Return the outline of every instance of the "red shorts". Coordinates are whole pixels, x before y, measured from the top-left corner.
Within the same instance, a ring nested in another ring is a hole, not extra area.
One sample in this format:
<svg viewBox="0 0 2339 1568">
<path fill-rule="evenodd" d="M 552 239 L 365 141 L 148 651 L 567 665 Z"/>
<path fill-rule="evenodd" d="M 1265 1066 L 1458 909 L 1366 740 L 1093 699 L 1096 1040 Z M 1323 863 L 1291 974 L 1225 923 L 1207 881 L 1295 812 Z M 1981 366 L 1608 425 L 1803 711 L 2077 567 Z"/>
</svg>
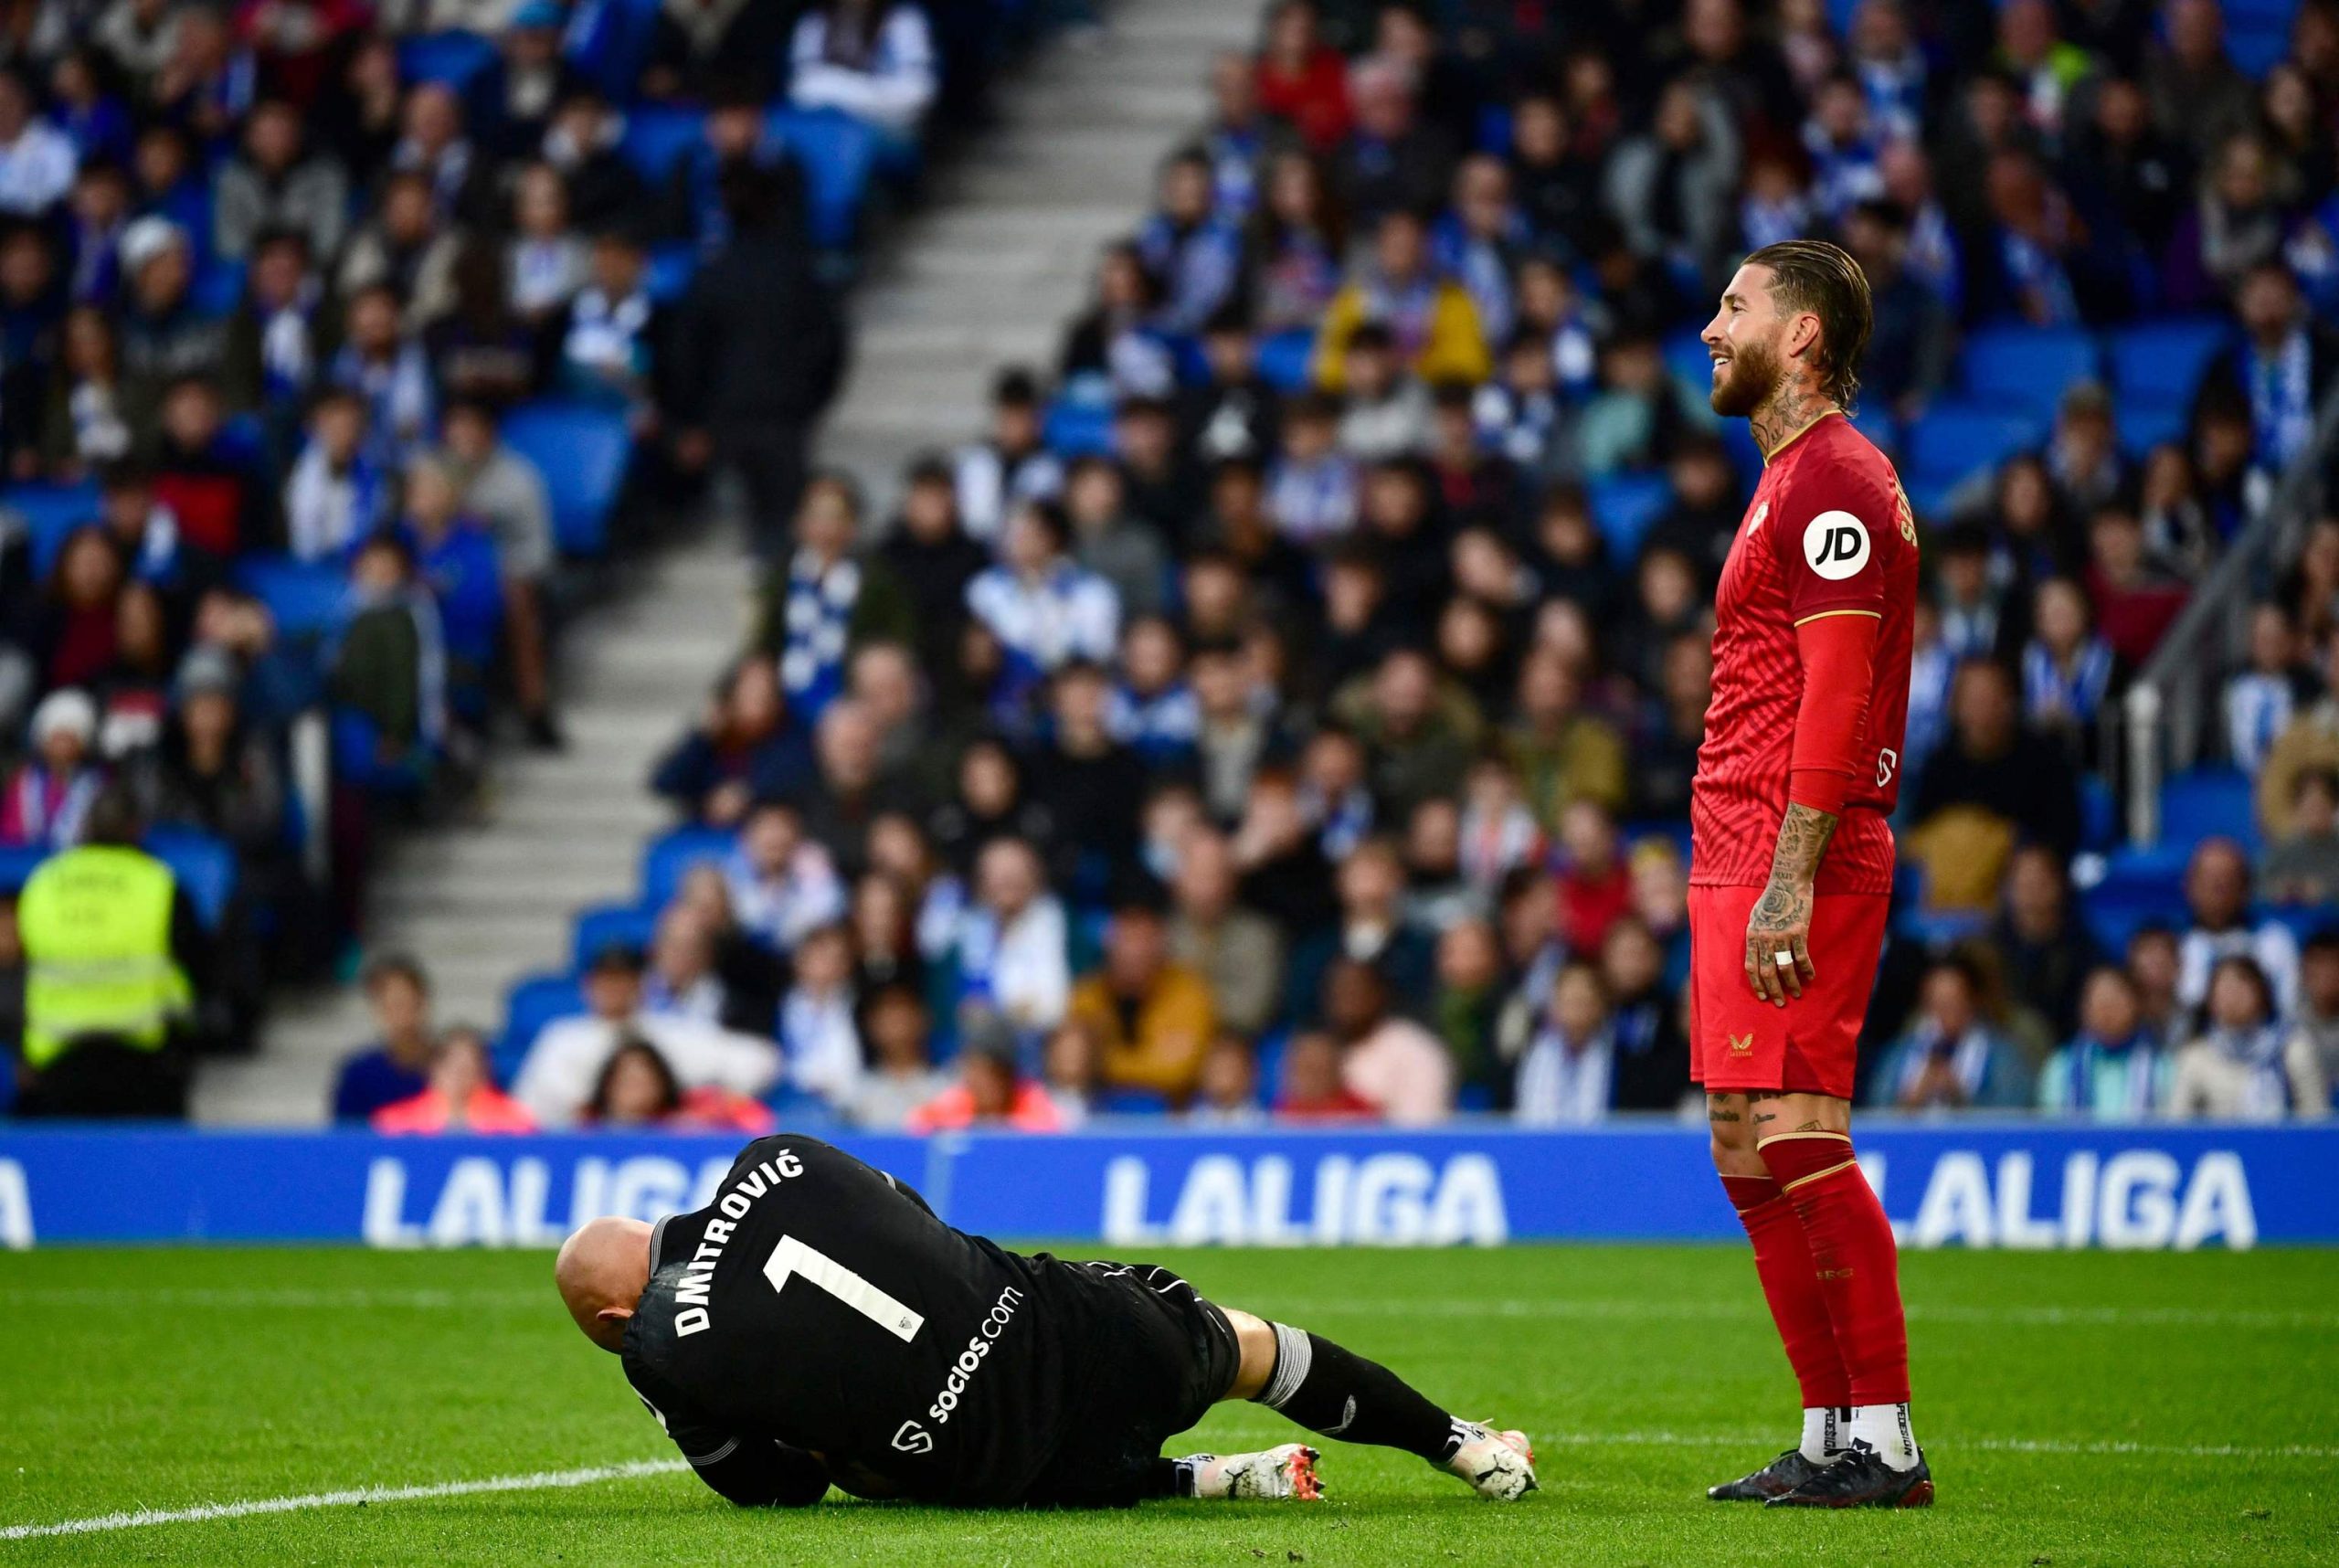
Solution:
<svg viewBox="0 0 2339 1568">
<path fill-rule="evenodd" d="M 1710 1092 L 1782 1091 L 1816 1093 L 1847 1100 L 1853 1096 L 1858 1038 L 1878 969 L 1889 910 L 1889 895 L 1836 894 L 1815 896 L 1808 948 L 1816 974 L 1783 1008 L 1756 997 L 1744 973 L 1745 937 L 1749 916 L 1762 891 L 1759 887 L 1698 885 L 1688 890 L 1692 1078 Z"/>
</svg>

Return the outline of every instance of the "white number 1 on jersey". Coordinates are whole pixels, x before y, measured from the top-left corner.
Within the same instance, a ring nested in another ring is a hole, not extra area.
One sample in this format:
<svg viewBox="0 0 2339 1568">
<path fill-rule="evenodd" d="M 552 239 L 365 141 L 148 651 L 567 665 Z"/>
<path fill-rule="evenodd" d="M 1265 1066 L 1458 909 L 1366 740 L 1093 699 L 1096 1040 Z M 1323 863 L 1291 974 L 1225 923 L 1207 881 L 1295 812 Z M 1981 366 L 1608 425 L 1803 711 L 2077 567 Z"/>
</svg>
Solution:
<svg viewBox="0 0 2339 1568">
<path fill-rule="evenodd" d="M 776 1292 L 781 1290 L 792 1276 L 799 1277 L 844 1303 L 905 1343 L 912 1340 L 922 1326 L 924 1318 L 856 1273 L 791 1235 L 783 1235 L 762 1269 Z"/>
</svg>

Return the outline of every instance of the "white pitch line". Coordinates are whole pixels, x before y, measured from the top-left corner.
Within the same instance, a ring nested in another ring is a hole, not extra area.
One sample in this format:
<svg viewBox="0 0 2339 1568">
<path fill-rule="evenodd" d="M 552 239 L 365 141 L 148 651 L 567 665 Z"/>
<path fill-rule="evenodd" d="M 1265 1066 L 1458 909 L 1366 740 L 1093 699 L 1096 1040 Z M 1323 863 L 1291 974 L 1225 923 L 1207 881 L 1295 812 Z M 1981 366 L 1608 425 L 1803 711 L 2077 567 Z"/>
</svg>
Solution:
<svg viewBox="0 0 2339 1568">
<path fill-rule="evenodd" d="M 2339 1311 L 2168 1308 L 2069 1307 L 1974 1307 L 1917 1303 L 1907 1305 L 1906 1316 L 1913 1322 L 2065 1326 L 2159 1326 L 2277 1329 L 2326 1329 L 2339 1327 Z M 1473 1316 L 1631 1320 L 1767 1320 L 1751 1298 L 1746 1301 L 1646 1301 L 1625 1299 L 1495 1299 L 1454 1303 L 1451 1310 Z M 1403 1316 L 1433 1314 L 1440 1309 L 1434 1304 L 1405 1298 L 1340 1298 L 1302 1300 L 1270 1298 L 1267 1304 L 1286 1316 L 1336 1315 Z"/>
<path fill-rule="evenodd" d="M 149 1308 L 327 1309 L 406 1308 L 421 1310 L 534 1309 L 549 1298 L 535 1291 L 344 1288 L 69 1287 L 0 1287 L 0 1306 L 17 1308 Z M 2069 1306 L 1988 1307 L 1919 1303 L 1907 1306 L 1911 1322 L 2060 1327 L 2208 1327 L 2273 1330 L 2339 1328 L 2339 1310 Z M 1466 1303 L 1472 1315 L 1526 1319 L 1762 1321 L 1762 1309 L 1752 1302 L 1497 1298 Z M 1434 1314 L 1446 1309 L 1417 1299 L 1365 1298 L 1317 1300 L 1271 1298 L 1268 1304 L 1287 1316 L 1396 1316 Z"/>
<path fill-rule="evenodd" d="M 671 1458 L 397 1488 L 372 1488 L 196 1506 L 179 1510 L 142 1510 L 48 1523 L 0 1526 L 0 1541 L 96 1533 L 153 1526 L 208 1521 L 325 1508 L 518 1491 L 568 1489 L 687 1470 L 684 1461 Z M 2339 1458 L 2339 1446 L 2301 1444 L 2263 1446 L 2228 1445 L 2159 1445 L 2127 1442 L 1951 1436 L 1937 1441 L 1938 1452 L 1973 1451 L 2059 1456 L 2112 1456 L 2258 1460 Z M 1546 1447 L 1637 1446 L 1759 1448 L 1767 1439 L 1764 1436 L 1656 1432 L 1534 1434 L 1533 1442 Z M 1243 1423 L 1236 1428 L 1247 1438 L 1254 1427 Z"/>
<path fill-rule="evenodd" d="M 689 1467 L 679 1457 L 396 1488 L 379 1487 L 196 1506 L 177 1510 L 140 1510 L 53 1522 L 0 1527 L 0 1541 L 102 1532 L 151 1526 L 214 1520 L 360 1504 L 431 1499 L 480 1494 L 576 1488 L 609 1481 L 667 1474 Z"/>
</svg>

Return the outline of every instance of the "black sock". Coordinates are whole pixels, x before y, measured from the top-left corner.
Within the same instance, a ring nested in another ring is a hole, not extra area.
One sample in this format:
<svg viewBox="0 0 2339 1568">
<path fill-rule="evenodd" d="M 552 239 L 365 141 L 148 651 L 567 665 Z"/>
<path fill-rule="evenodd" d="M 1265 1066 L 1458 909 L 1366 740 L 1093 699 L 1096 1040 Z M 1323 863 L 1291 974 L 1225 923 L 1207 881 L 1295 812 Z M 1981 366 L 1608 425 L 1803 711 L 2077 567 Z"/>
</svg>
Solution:
<svg viewBox="0 0 2339 1568">
<path fill-rule="evenodd" d="M 1452 1457 L 1467 1438 L 1464 1426 L 1388 1370 L 1319 1336 L 1278 1323 L 1272 1325 L 1277 1342 L 1276 1360 L 1265 1388 L 1254 1398 L 1312 1431 L 1349 1442 L 1394 1447 L 1439 1464 Z"/>
</svg>

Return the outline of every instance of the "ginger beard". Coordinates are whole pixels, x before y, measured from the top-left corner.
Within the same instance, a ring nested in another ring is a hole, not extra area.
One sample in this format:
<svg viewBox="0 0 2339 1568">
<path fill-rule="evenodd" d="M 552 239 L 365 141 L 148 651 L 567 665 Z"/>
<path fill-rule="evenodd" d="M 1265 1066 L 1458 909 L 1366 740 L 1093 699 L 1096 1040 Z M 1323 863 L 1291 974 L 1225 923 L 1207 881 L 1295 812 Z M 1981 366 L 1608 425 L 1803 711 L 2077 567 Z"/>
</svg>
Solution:
<svg viewBox="0 0 2339 1568">
<path fill-rule="evenodd" d="M 1776 390 L 1784 374 L 1784 362 L 1777 340 L 1781 329 L 1776 327 L 1769 339 L 1742 339 L 1728 344 L 1724 356 L 1715 360 L 1715 372 L 1709 392 L 1709 405 L 1715 413 L 1726 418 L 1747 418 L 1762 406 Z"/>
</svg>

